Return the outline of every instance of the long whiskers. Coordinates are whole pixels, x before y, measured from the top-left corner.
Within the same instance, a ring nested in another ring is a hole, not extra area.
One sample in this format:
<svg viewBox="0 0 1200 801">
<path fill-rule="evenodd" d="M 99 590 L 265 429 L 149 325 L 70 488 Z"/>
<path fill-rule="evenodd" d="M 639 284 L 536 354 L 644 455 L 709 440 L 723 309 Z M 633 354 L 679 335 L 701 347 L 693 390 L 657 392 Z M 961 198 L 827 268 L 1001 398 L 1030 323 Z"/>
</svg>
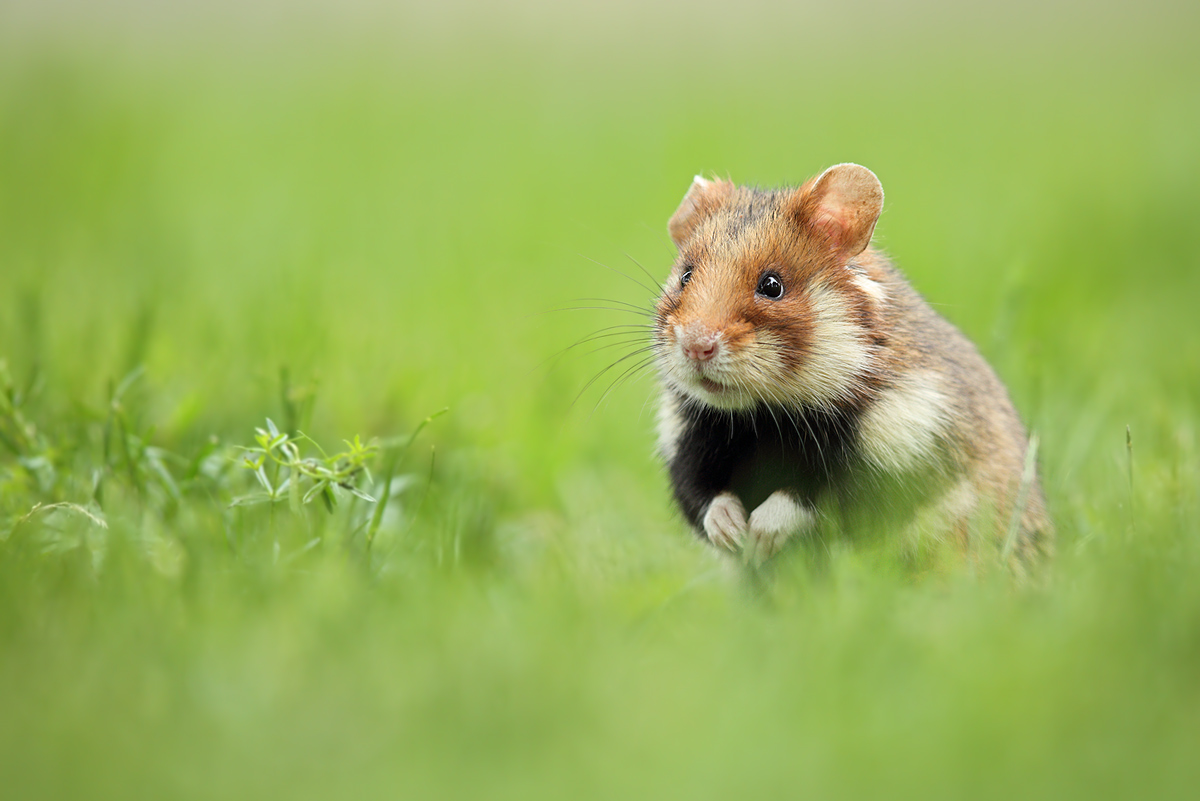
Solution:
<svg viewBox="0 0 1200 801">
<path fill-rule="evenodd" d="M 656 299 L 661 291 L 661 287 L 657 286 L 652 276 L 647 273 L 651 280 L 650 286 L 644 283 L 625 272 L 605 264 L 595 259 L 585 256 L 582 257 L 601 267 L 625 278 L 634 284 L 647 292 L 652 299 Z M 646 271 L 641 265 L 634 261 L 644 272 Z"/>
<path fill-rule="evenodd" d="M 560 307 L 537 313 L 544 314 L 574 311 L 607 311 L 633 314 L 645 318 L 651 318 L 654 314 L 653 310 L 640 308 L 633 304 L 627 304 L 628 307 L 615 305 L 611 306 L 576 306 Z M 603 299 L 595 299 L 602 302 L 620 303 L 622 302 Z"/>
<path fill-rule="evenodd" d="M 586 297 L 575 299 L 579 302 L 593 302 L 614 304 L 616 306 L 636 311 L 648 317 L 653 315 L 654 311 L 653 306 L 644 306 L 631 302 L 615 299 L 595 297 Z"/>
<path fill-rule="evenodd" d="M 591 378 L 577 394 L 572 402 L 572 407 L 576 404 L 585 392 L 600 379 L 614 369 L 631 359 L 641 357 L 644 362 L 652 361 L 655 348 L 654 344 L 647 344 L 628 353 L 612 362 Z M 641 366 L 640 362 L 634 366 Z M 652 355 L 644 356 L 648 353 Z"/>
<path fill-rule="evenodd" d="M 586 352 L 594 353 L 611 345 L 630 344 L 645 341 L 646 333 L 653 328 L 648 324 L 618 324 L 603 328 L 584 337 L 572 344 L 556 352 L 541 362 L 538 366 L 540 368 L 576 349 L 588 344 L 607 339 L 620 338 L 615 342 Z"/>
<path fill-rule="evenodd" d="M 600 396 L 593 411 L 617 389 L 627 383 L 638 380 L 653 371 L 655 345 L 653 341 L 662 287 L 646 268 L 630 255 L 624 254 L 647 279 L 642 281 L 637 275 L 586 256 L 581 256 L 593 264 L 622 277 L 645 293 L 645 299 L 641 303 L 608 297 L 584 297 L 575 299 L 572 305 L 551 311 L 591 311 L 612 312 L 639 317 L 640 321 L 607 326 L 582 337 L 577 341 L 557 352 L 542 364 L 552 361 L 572 352 L 590 355 L 615 349 L 629 350 L 601 368 L 580 389 L 571 402 L 573 408 L 594 385 L 607 378 L 611 379 Z"/>
<path fill-rule="evenodd" d="M 610 394 L 623 384 L 640 379 L 646 374 L 647 370 L 654 362 L 654 356 L 650 355 L 642 359 L 624 370 L 609 386 L 601 396 L 593 408 L 594 412 Z"/>
<path fill-rule="evenodd" d="M 624 253 L 623 255 L 636 265 L 647 278 L 649 279 L 651 284 L 658 287 L 658 281 L 638 260 L 628 253 Z M 662 289 L 656 288 L 653 294 L 658 294 Z"/>
</svg>

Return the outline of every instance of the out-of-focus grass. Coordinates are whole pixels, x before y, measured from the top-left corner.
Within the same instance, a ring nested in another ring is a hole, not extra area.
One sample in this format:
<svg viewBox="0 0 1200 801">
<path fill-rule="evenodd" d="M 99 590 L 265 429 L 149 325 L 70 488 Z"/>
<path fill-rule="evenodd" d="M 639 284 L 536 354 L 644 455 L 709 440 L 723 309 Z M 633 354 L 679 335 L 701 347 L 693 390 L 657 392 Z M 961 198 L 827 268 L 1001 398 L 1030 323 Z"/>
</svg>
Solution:
<svg viewBox="0 0 1200 801">
<path fill-rule="evenodd" d="M 13 10 L 0 60 L 0 349 L 37 448 L 0 450 L 0 786 L 15 797 L 646 796 L 1186 796 L 1198 778 L 1200 660 L 1198 391 L 1200 262 L 1190 235 L 1200 208 L 1200 66 L 1189 48 L 1196 13 L 1181 7 L 1056 9 L 994 17 L 928 4 L 906 14 L 867 6 L 837 12 L 748 8 L 730 21 L 714 6 L 577 11 L 526 3 L 503 13 L 471 8 L 299 18 L 264 4 L 228 32 L 229 14 L 119 16 L 59 29 L 31 7 Z M 639 263 L 661 278 L 671 255 L 664 224 L 695 171 L 764 184 L 792 182 L 845 159 L 867 164 L 881 176 L 889 199 L 876 236 L 925 294 L 982 346 L 1042 440 L 1043 478 L 1060 531 L 1060 555 L 1048 587 L 1015 592 L 1000 575 L 913 575 L 890 554 L 831 541 L 786 559 L 770 585 L 750 588 L 692 541 L 672 512 L 652 451 L 652 381 L 578 391 L 623 351 L 555 353 L 596 329 L 636 319 L 614 311 L 554 311 L 600 297 L 644 304 Z M 347 502 L 334 514 L 226 508 L 245 475 L 218 457 L 268 416 L 282 421 L 281 367 L 303 427 L 324 443 L 355 434 L 395 437 L 448 405 L 402 461 L 403 491 L 369 554 L 361 536 L 362 509 Z M 102 514 L 106 529 L 71 508 L 30 511 L 56 501 Z M 109 393 L 139 366 L 145 370 L 113 406 Z M 157 447 L 177 488 L 154 474 Z M 212 459 L 188 465 L 216 437 Z"/>
</svg>

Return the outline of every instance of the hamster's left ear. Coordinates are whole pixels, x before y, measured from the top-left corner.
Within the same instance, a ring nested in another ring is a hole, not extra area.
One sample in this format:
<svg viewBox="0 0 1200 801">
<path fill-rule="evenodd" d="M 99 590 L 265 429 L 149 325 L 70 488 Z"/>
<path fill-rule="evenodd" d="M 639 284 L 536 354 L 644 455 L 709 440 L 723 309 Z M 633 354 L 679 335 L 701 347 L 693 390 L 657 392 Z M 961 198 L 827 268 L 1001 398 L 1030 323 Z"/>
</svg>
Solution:
<svg viewBox="0 0 1200 801">
<path fill-rule="evenodd" d="M 733 188 L 733 183 L 719 180 L 708 180 L 697 174 L 679 207 L 670 219 L 668 225 L 669 234 L 677 247 L 681 247 L 701 222 L 710 215 L 728 198 Z"/>
<path fill-rule="evenodd" d="M 832 247 L 844 258 L 849 259 L 861 253 L 868 245 L 882 208 L 884 196 L 881 184 L 873 172 L 862 166 L 850 162 L 830 167 L 814 180 L 797 191 L 792 204 L 793 212 L 801 226 L 827 237 Z"/>
</svg>

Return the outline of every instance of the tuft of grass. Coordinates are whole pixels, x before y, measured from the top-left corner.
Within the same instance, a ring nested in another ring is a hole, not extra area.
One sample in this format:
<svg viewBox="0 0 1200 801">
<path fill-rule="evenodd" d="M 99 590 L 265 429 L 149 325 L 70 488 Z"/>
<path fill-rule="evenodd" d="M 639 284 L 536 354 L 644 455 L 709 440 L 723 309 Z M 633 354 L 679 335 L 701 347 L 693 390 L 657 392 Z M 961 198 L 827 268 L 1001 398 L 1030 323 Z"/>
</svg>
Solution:
<svg viewBox="0 0 1200 801">
<path fill-rule="evenodd" d="M 162 548 L 178 551 L 171 570 L 176 570 L 185 558 L 185 544 L 167 533 L 199 514 L 220 518 L 225 545 L 243 557 L 260 550 L 268 540 L 271 561 L 294 560 L 325 542 L 337 531 L 340 546 L 368 555 L 388 513 L 405 505 L 404 493 L 420 483 L 417 476 L 396 474 L 421 431 L 445 411 L 427 417 L 407 436 L 364 442 L 359 435 L 345 442 L 345 450 L 330 454 L 304 432 L 282 433 L 270 417 L 255 433 L 252 445 L 223 444 L 215 434 L 203 439 L 193 454 L 187 456 L 155 444 L 155 426 L 142 423 L 132 392 L 145 375 L 138 367 L 119 382 L 110 382 L 104 411 L 86 416 L 69 440 L 55 441 L 24 411 L 29 398 L 16 387 L 5 361 L 0 360 L 0 431 L 14 459 L 0 476 L 0 496 L 6 500 L 7 519 L 0 516 L 0 541 L 28 538 L 41 553 L 58 553 L 87 548 L 99 578 L 114 534 L 108 522 L 110 509 L 115 509 L 122 527 L 146 528 L 155 533 L 142 538 L 146 557 L 153 562 Z M 273 507 L 283 503 L 302 525 L 297 532 L 307 537 L 285 556 L 278 523 Z M 305 508 L 319 499 L 328 516 L 327 522 L 306 514 Z M 386 458 L 384 479 L 375 482 L 371 468 Z M 282 373 L 287 419 L 298 419 L 288 407 L 287 373 Z M 266 522 L 249 507 L 268 506 Z M 82 531 L 71 523 L 72 517 L 92 524 Z M 21 514 L 21 504 L 32 502 L 32 506 Z M 426 476 L 426 495 L 434 476 Z"/>
</svg>

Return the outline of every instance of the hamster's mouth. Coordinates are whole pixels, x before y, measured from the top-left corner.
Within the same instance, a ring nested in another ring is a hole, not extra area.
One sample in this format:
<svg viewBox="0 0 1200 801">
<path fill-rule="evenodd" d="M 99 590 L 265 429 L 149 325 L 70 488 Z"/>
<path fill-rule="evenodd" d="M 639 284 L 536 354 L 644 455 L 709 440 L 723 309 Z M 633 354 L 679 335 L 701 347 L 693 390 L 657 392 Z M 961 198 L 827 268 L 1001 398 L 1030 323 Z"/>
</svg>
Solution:
<svg viewBox="0 0 1200 801">
<path fill-rule="evenodd" d="M 716 408 L 733 410 L 749 408 L 753 403 L 753 398 L 748 393 L 748 389 L 739 382 L 736 376 L 723 375 L 722 378 L 732 378 L 734 383 L 724 383 L 697 371 L 681 383 L 680 388 L 689 396 L 702 405 Z"/>
</svg>

